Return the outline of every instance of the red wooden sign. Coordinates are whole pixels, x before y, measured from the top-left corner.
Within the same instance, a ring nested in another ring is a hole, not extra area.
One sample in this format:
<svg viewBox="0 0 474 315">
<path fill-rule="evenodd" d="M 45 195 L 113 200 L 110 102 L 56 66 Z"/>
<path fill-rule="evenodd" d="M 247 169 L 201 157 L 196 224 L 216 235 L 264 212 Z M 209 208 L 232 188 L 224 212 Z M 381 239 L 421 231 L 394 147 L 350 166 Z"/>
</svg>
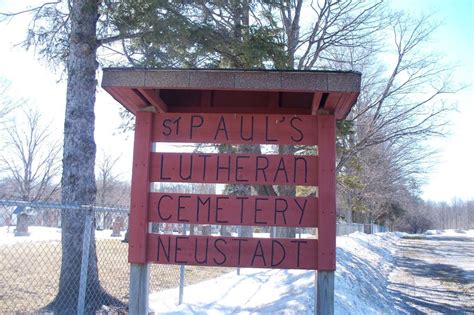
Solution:
<svg viewBox="0 0 474 315">
<path fill-rule="evenodd" d="M 176 264 L 233 267 L 273 268 L 294 269 L 317 269 L 317 259 L 316 254 L 318 241 L 314 239 L 279 239 L 257 238 L 227 237 L 191 236 L 148 234 L 147 261 L 164 264 Z"/>
<path fill-rule="evenodd" d="M 138 112 L 136 126 L 129 245 L 129 262 L 142 264 L 147 262 L 215 266 L 227 266 L 335 270 L 335 116 L 224 114 L 183 114 Z M 318 239 L 271 239 L 201 236 L 184 236 L 148 233 L 149 222 L 170 223 L 298 227 L 318 227 Z M 197 194 L 157 193 L 149 191 L 150 182 L 223 183 L 254 185 L 298 185 L 318 187 L 318 197 L 309 198 L 274 196 L 234 196 Z M 152 143 L 156 141 L 249 144 L 271 143 L 276 144 L 318 145 L 318 156 L 237 154 L 175 153 L 151 153 Z"/>
<path fill-rule="evenodd" d="M 248 144 L 282 144 L 317 145 L 317 133 L 315 132 L 317 124 L 316 116 L 306 115 L 284 115 L 242 114 L 203 114 L 165 113 L 154 116 L 153 142 L 182 142 L 205 143 Z"/>
<path fill-rule="evenodd" d="M 150 175 L 151 181 L 160 182 L 177 182 L 210 183 L 257 184 L 292 185 L 298 185 L 317 186 L 317 156 L 277 155 L 226 154 L 182 153 L 152 153 Z"/>
<path fill-rule="evenodd" d="M 169 193 L 151 193 L 149 198 L 148 219 L 152 222 L 198 224 L 233 225 L 256 226 L 277 226 L 300 227 L 317 227 L 317 198 L 269 196 L 237 196 Z"/>
</svg>

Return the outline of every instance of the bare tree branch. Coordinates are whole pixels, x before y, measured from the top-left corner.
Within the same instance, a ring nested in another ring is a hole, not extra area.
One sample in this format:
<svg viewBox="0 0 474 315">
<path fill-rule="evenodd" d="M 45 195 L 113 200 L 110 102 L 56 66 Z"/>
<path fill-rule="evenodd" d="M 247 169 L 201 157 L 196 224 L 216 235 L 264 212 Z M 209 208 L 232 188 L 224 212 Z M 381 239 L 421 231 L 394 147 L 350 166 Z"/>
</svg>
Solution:
<svg viewBox="0 0 474 315">
<path fill-rule="evenodd" d="M 17 198 L 28 201 L 47 200 L 53 196 L 58 191 L 59 187 L 60 160 L 61 146 L 57 141 L 54 141 L 49 129 L 41 124 L 41 115 L 36 111 L 30 110 L 23 113 L 26 121 L 23 127 L 14 126 L 6 131 L 7 147 L 2 152 L 0 156 L 0 160 L 3 170 L 10 179 L 9 182 L 13 184 L 12 190 Z"/>
</svg>

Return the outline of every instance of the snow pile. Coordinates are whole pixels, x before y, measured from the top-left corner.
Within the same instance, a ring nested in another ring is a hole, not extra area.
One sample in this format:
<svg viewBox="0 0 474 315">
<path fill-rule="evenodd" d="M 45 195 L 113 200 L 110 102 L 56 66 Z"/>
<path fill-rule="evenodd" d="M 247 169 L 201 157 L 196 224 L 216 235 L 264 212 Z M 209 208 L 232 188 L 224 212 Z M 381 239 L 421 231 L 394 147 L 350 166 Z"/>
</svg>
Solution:
<svg viewBox="0 0 474 315">
<path fill-rule="evenodd" d="M 234 272 L 194 285 L 184 288 L 184 303 L 178 306 L 178 293 L 177 289 L 154 293 L 150 294 L 150 310 L 160 314 L 253 314 L 257 313 L 278 314 L 314 314 L 314 271 L 284 270 L 254 269 L 242 269 L 240 277 Z M 355 233 L 350 235 L 337 238 L 337 267 L 335 283 L 336 288 L 335 301 L 335 314 L 357 314 L 380 313 L 388 314 L 392 311 L 390 298 L 387 289 L 387 276 L 392 268 L 391 258 L 400 235 L 396 233 L 382 233 L 371 235 L 360 233 Z"/>
<path fill-rule="evenodd" d="M 396 249 L 396 243 L 402 234 L 398 233 L 379 233 L 372 235 L 357 232 L 350 235 L 337 238 L 337 264 L 335 290 L 335 314 L 368 314 L 381 313 L 388 314 L 392 312 L 390 295 L 387 291 L 387 278 L 393 267 L 392 260 L 393 255 Z"/>
<path fill-rule="evenodd" d="M 469 237 L 474 238 L 474 229 L 467 230 L 465 229 L 449 229 L 445 230 L 429 230 L 424 233 L 424 235 L 446 237 L 446 236 L 453 237 Z"/>
<path fill-rule="evenodd" d="M 232 272 L 217 278 L 186 287 L 184 291 L 184 303 L 178 306 L 178 290 L 174 289 L 150 294 L 150 310 L 160 314 L 262 314 L 314 314 L 315 279 L 313 271 L 256 269 L 241 269 L 241 275 Z M 387 287 L 387 277 L 392 268 L 392 256 L 401 233 L 380 233 L 372 235 L 357 232 L 347 236 L 337 237 L 337 267 L 335 283 L 335 314 L 369 314 L 378 313 L 389 314 L 393 311 Z M 11 245 L 22 242 L 59 241 L 61 237 L 61 229 L 55 228 L 29 226 L 30 236 L 15 237 L 11 226 L 8 232 L 6 227 L 0 227 L 0 245 Z M 474 237 L 474 229 L 463 233 L 448 230 L 442 233 L 430 232 L 434 237 L 445 234 Z M 111 239 L 112 230 L 96 231 L 96 239 Z"/>
</svg>

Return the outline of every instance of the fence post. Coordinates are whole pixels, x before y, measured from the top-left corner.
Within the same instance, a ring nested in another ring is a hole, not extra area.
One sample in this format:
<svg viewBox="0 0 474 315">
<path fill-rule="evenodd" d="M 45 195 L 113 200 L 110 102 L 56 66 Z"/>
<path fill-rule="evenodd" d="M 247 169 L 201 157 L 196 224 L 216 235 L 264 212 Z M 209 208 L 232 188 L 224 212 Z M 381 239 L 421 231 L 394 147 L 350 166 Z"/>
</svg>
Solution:
<svg viewBox="0 0 474 315">
<path fill-rule="evenodd" d="M 240 226 L 239 225 L 237 229 L 238 233 L 238 237 L 241 237 L 242 235 L 242 227 Z M 241 276 L 240 275 L 240 267 L 237 267 L 237 275 Z M 275 237 L 275 232 L 272 233 L 274 233 L 273 237 Z M 275 229 L 275 227 L 272 228 Z"/>
<path fill-rule="evenodd" d="M 181 305 L 183 301 L 184 287 L 185 268 L 185 266 L 184 265 L 180 265 L 180 277 L 179 292 L 179 296 L 178 305 Z M 183 234 L 185 235 L 187 234 L 186 229 L 187 231 L 187 224 L 183 224 Z"/>
<path fill-rule="evenodd" d="M 149 306 L 149 264 L 138 264 L 130 263 L 130 285 L 129 310 L 129 314 L 146 315 L 148 314 Z"/>
<path fill-rule="evenodd" d="M 83 236 L 82 256 L 81 261 L 80 280 L 80 284 L 78 298 L 77 310 L 77 314 L 80 315 L 84 314 L 87 283 L 88 268 L 90 249 L 91 234 L 92 226 L 92 214 L 93 210 L 90 206 L 87 211 L 85 220 Z"/>
</svg>

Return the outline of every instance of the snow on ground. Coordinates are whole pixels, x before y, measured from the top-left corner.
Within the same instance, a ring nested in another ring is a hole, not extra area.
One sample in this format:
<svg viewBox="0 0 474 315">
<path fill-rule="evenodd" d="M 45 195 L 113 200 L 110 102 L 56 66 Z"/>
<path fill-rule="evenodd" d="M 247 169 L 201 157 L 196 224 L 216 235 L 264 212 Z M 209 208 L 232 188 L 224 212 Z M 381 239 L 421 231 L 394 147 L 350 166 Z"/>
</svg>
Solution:
<svg viewBox="0 0 474 315">
<path fill-rule="evenodd" d="M 252 314 L 256 313 L 279 314 L 314 314 L 314 271 L 255 269 L 241 269 L 241 276 L 234 272 L 194 285 L 189 286 L 184 289 L 184 303 L 178 306 L 178 290 L 174 289 L 153 293 L 150 297 L 150 309 L 159 314 Z M 357 314 L 380 313 L 388 314 L 392 311 L 387 290 L 387 284 L 386 279 L 392 268 L 391 258 L 395 248 L 395 244 L 400 237 L 399 233 L 384 233 L 369 235 L 358 232 L 350 235 L 337 238 L 337 267 L 335 283 L 336 288 L 335 299 L 335 314 Z"/>
<path fill-rule="evenodd" d="M 15 236 L 14 233 L 15 226 L 6 227 L 5 225 L 0 228 L 0 245 L 11 245 L 17 243 L 51 241 L 59 241 L 61 238 L 61 229 L 57 228 L 37 226 L 30 226 L 28 230 L 30 234 L 29 236 Z M 112 230 L 97 230 L 95 233 L 97 239 L 122 239 L 119 237 L 111 237 Z M 123 239 L 124 232 L 122 232 L 122 237 Z"/>
<path fill-rule="evenodd" d="M 232 272 L 217 278 L 186 287 L 184 291 L 184 303 L 178 306 L 178 288 L 150 294 L 150 310 L 160 314 L 304 314 L 314 314 L 314 271 L 255 269 L 241 269 L 241 275 Z M 393 314 L 393 302 L 387 290 L 387 278 L 393 267 L 393 258 L 401 233 L 380 233 L 372 235 L 357 232 L 346 236 L 337 237 L 337 268 L 335 282 L 335 314 Z M 60 241 L 61 233 L 60 228 L 53 228 L 29 226 L 30 236 L 14 237 L 14 227 L 0 227 L 0 245 L 10 245 L 21 242 L 50 241 Z M 461 237 L 474 237 L 474 230 L 429 230 L 424 235 L 435 238 L 440 236 Z M 96 231 L 96 239 L 111 239 L 112 230 Z"/>
<path fill-rule="evenodd" d="M 435 236 L 446 237 L 444 236 L 461 237 L 470 237 L 474 238 L 474 229 L 469 230 L 457 229 L 448 229 L 446 230 L 429 230 L 424 233 L 424 235 Z"/>
</svg>

